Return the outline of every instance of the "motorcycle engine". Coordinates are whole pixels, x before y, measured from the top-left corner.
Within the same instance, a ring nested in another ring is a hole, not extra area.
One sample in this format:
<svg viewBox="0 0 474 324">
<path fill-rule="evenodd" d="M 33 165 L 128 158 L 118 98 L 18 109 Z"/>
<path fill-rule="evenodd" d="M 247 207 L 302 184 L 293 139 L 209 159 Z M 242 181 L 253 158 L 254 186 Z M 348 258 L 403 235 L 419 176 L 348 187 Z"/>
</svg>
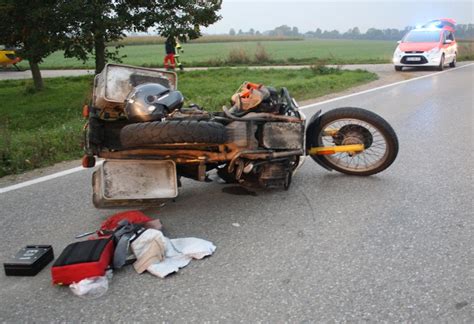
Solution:
<svg viewBox="0 0 474 324">
<path fill-rule="evenodd" d="M 285 162 L 276 162 L 264 164 L 261 168 L 258 177 L 258 182 L 262 188 L 283 188 L 287 189 L 291 182 L 291 172 L 289 164 L 286 160 Z"/>
<path fill-rule="evenodd" d="M 258 164 L 258 161 L 255 165 L 250 162 L 245 165 L 240 163 L 236 164 L 236 170 L 231 173 L 227 173 L 227 167 L 218 169 L 218 175 L 227 182 L 230 183 L 237 182 L 246 187 L 255 189 L 260 188 L 264 189 L 281 188 L 288 189 L 291 183 L 291 177 L 294 167 L 298 164 L 297 160 L 293 161 L 290 159 L 282 159 L 282 160 Z"/>
</svg>

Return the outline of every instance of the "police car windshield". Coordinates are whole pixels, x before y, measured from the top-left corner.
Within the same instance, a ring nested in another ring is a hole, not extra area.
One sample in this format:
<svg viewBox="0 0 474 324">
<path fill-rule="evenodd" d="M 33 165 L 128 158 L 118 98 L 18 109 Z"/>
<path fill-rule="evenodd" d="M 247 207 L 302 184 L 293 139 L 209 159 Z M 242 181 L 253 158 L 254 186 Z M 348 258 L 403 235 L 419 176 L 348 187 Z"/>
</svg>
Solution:
<svg viewBox="0 0 474 324">
<path fill-rule="evenodd" d="M 440 38 L 440 30 L 434 30 L 430 31 L 426 30 L 428 31 L 411 31 L 407 34 L 403 40 L 403 42 L 411 43 L 424 42 L 439 42 Z"/>
</svg>

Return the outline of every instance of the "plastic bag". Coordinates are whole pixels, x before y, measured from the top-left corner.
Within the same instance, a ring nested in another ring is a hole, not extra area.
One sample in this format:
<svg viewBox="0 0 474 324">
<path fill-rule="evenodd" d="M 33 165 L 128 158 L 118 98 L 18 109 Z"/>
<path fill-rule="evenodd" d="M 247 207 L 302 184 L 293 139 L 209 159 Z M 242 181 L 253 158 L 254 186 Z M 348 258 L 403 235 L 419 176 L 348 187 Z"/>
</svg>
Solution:
<svg viewBox="0 0 474 324">
<path fill-rule="evenodd" d="M 100 276 L 88 278 L 82 280 L 77 283 L 73 283 L 69 286 L 72 292 L 77 296 L 88 299 L 94 299 L 98 298 L 102 296 L 107 292 L 109 284 L 108 283 L 108 275 L 104 276 Z"/>
</svg>

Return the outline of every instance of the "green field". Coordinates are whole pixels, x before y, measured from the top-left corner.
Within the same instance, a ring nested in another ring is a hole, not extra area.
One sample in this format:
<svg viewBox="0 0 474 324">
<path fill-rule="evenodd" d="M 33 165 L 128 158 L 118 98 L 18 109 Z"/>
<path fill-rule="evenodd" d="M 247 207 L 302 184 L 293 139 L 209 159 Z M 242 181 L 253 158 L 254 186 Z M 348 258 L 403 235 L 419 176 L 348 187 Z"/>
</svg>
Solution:
<svg viewBox="0 0 474 324">
<path fill-rule="evenodd" d="M 343 40 L 278 40 L 253 41 L 249 40 L 234 42 L 225 41 L 215 42 L 219 39 L 214 39 L 209 43 L 203 43 L 199 42 L 183 44 L 184 54 L 180 55 L 185 66 L 225 66 L 248 65 L 279 65 L 312 64 L 317 61 L 321 61 L 327 64 L 390 63 L 396 45 L 395 41 Z M 153 43 L 145 45 L 126 45 L 118 50 L 123 57 L 123 63 L 133 65 L 151 67 L 163 67 L 164 47 L 159 38 L 150 37 L 145 40 L 138 38 L 125 39 L 122 44 L 141 44 L 147 41 Z M 75 69 L 94 68 L 94 61 L 90 60 L 84 63 L 75 59 L 65 59 L 62 52 L 55 52 L 44 60 L 40 67 L 44 69 L 61 69 L 66 68 Z M 474 60 L 474 42 L 459 42 L 459 51 L 458 60 Z M 243 53 L 245 61 L 240 62 L 228 58 L 231 52 Z M 263 47 L 266 54 L 264 59 L 255 59 L 255 53 L 259 46 Z M 21 62 L 20 67 L 24 69 L 28 68 L 27 62 Z"/>
<path fill-rule="evenodd" d="M 0 82 L 0 102 L 2 102 L 2 119 L 0 119 L 0 176 L 16 173 L 70 159 L 80 158 L 82 154 L 81 143 L 81 129 L 85 122 L 81 116 L 82 106 L 89 101 L 92 85 L 92 76 L 45 79 L 45 91 L 35 92 L 30 80 L 12 80 Z M 243 81 L 252 81 L 280 87 L 287 86 L 292 95 L 301 100 L 320 96 L 341 90 L 376 79 L 376 75 L 365 71 L 342 71 L 320 67 L 319 69 L 284 70 L 219 69 L 204 71 L 196 71 L 180 73 L 179 87 L 189 102 L 193 102 L 202 106 L 209 110 L 219 110 L 224 104 L 228 104 L 231 96 Z"/>
<path fill-rule="evenodd" d="M 302 64 L 309 65 L 318 61 L 327 64 L 361 64 L 390 63 L 395 48 L 397 44 L 393 41 L 351 40 L 294 39 L 290 38 L 283 40 L 276 38 L 271 39 L 262 37 L 263 41 L 254 41 L 255 37 L 212 37 L 208 36 L 183 45 L 185 51 L 181 58 L 185 66 L 192 67 L 253 65 L 295 65 Z M 131 37 L 119 42 L 125 46 L 119 49 L 119 53 L 123 58 L 123 63 L 133 65 L 151 67 L 163 67 L 164 46 L 160 37 Z M 62 52 L 55 52 L 44 60 L 40 67 L 44 69 L 94 69 L 94 63 L 92 59 L 84 63 L 72 58 L 65 59 Z M 474 41 L 458 41 L 459 51 L 458 60 L 474 60 Z M 229 59 L 230 52 L 243 53 L 245 60 L 241 62 Z M 255 54 L 259 46 L 265 50 L 265 58 L 256 59 Z M 18 65 L 24 69 L 28 69 L 28 62 L 22 62 Z M 202 43 L 206 40 L 210 43 Z M 110 47 L 111 51 L 116 48 Z"/>
<path fill-rule="evenodd" d="M 184 54 L 181 55 L 183 63 L 188 66 L 213 66 L 227 64 L 226 60 L 231 50 L 240 49 L 245 51 L 253 64 L 259 65 L 278 64 L 310 64 L 319 59 L 327 59 L 327 63 L 385 63 L 390 62 L 396 43 L 391 41 L 337 40 L 302 40 L 300 41 L 267 41 L 257 42 L 253 41 L 237 42 L 183 44 Z M 154 67 L 162 66 L 164 54 L 164 45 L 158 44 L 126 46 L 119 49 L 121 55 L 125 55 L 123 62 L 127 64 Z M 94 68 L 92 59 L 84 64 L 80 61 L 73 59 L 65 59 L 62 52 L 57 52 L 46 58 L 40 68 L 54 69 L 67 68 Z M 254 55 L 258 42 L 264 47 L 269 56 L 269 61 L 255 61 Z M 27 69 L 27 63 L 22 61 L 21 66 Z"/>
</svg>

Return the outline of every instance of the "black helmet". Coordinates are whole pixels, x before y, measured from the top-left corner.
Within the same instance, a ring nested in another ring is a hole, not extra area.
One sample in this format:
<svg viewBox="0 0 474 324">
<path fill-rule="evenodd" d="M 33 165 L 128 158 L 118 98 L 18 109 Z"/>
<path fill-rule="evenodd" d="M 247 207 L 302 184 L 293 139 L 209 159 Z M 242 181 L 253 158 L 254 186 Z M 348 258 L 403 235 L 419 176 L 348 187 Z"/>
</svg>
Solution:
<svg viewBox="0 0 474 324">
<path fill-rule="evenodd" d="M 183 104 L 184 98 L 179 91 L 173 91 L 159 84 L 153 83 L 146 83 L 137 86 L 130 92 L 125 101 L 125 111 L 127 118 L 134 122 L 142 122 L 160 120 L 173 110 L 181 108 Z"/>
</svg>

